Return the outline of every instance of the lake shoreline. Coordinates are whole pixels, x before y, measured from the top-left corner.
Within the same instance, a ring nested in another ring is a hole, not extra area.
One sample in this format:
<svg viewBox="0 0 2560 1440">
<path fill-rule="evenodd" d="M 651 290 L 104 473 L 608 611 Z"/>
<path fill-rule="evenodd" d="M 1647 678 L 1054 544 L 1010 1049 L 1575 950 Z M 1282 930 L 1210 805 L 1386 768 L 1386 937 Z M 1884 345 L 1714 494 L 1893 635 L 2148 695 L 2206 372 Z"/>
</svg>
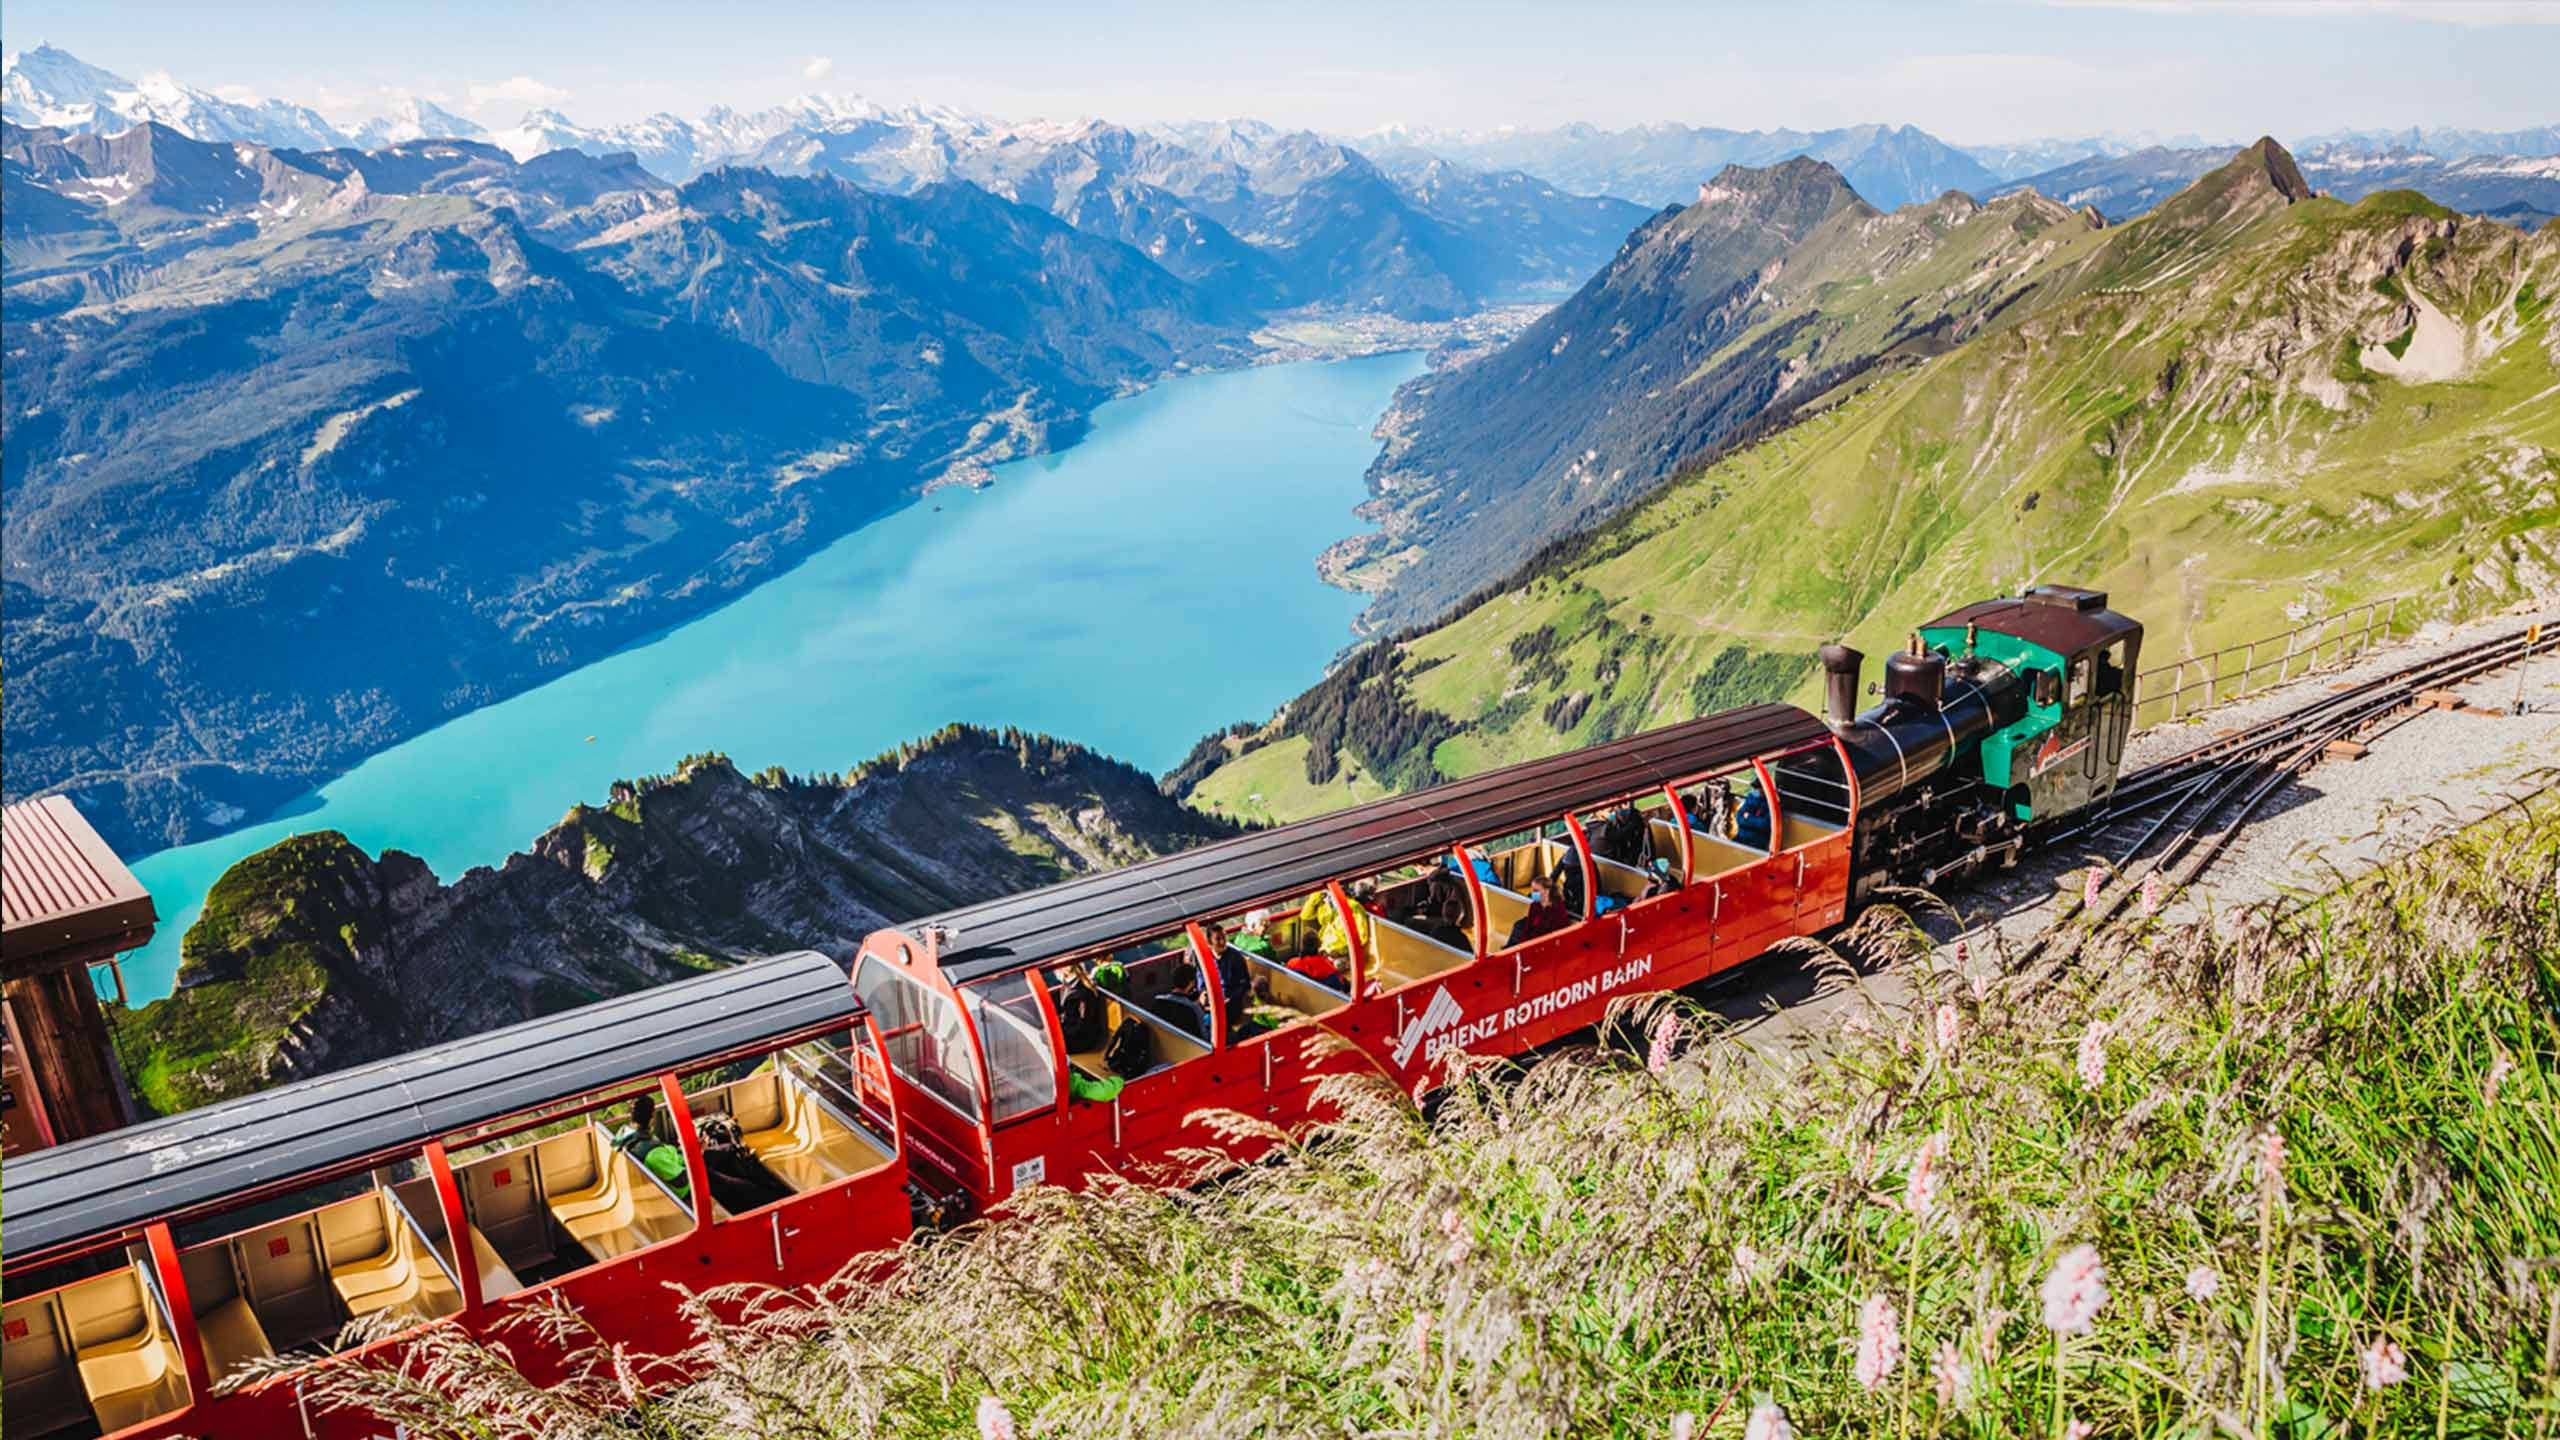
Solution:
<svg viewBox="0 0 2560 1440">
<path fill-rule="evenodd" d="M 1100 407 L 1077 445 L 1004 464 L 994 485 L 913 496 L 717 605 L 523 691 L 444 719 L 216 838 L 153 851 L 133 862 L 157 897 L 172 952 L 205 888 L 228 863 L 291 832 L 339 828 L 364 849 L 406 848 L 449 877 L 512 853 L 574 803 L 600 801 L 611 778 L 666 772 L 695 751 L 723 749 L 751 769 L 778 763 L 800 774 L 840 769 L 953 720 L 1043 730 L 1160 773 L 1201 734 L 1280 702 L 1350 642 L 1360 599 L 1323 583 L 1312 563 L 1362 499 L 1375 422 L 1393 388 L 1423 364 L 1411 351 L 1176 375 Z M 1067 560 L 1059 580 L 1087 622 L 1054 641 L 1107 671 L 1148 647 L 1093 642 L 1130 616 L 1195 610 L 1190 591 L 1242 586 L 1286 601 L 1251 609 L 1277 646 L 1236 676 L 1223 631 L 1185 614 L 1166 652 L 1213 680 L 1209 694 L 1267 692 L 1233 702 L 1201 698 L 1139 722 L 1075 692 L 1116 688 L 1068 680 L 1025 687 L 1004 668 L 1042 665 L 1056 617 L 1006 609 L 1012 594 L 982 595 L 988 570 L 1035 554 L 1064 535 Z M 771 669 L 741 682 L 783 706 L 841 704 L 852 673 L 808 668 L 794 645 L 878 666 L 889 653 L 918 657 L 898 674 L 970 651 L 953 675 L 890 701 L 853 687 L 864 721 L 822 728 L 822 747 L 805 722 L 719 713 L 720 672 L 760 646 Z M 1005 615 L 1003 634 L 945 636 L 911 617 L 944 611 L 952 588 Z M 476 817 L 409 817 L 386 797 L 405 788 L 428 811 L 472 803 L 523 817 L 496 831 Z M 427 753 L 466 778 L 456 784 L 398 777 Z M 1242 577 L 1214 553 L 1232 535 L 1258 538 Z M 706 655 L 692 651 L 698 626 L 734 637 Z M 665 741 L 636 743 L 630 716 L 669 731 Z M 1203 548 L 1170 578 L 1159 557 Z M 531 736 L 513 729 L 517 711 L 546 717 Z M 991 535 L 992 552 L 968 549 L 973 527 Z M 1004 515 L 1049 511 L 1030 531 Z M 510 785 L 504 775 L 530 767 L 536 777 Z M 904 708 L 915 719 L 889 726 L 884 716 Z M 1173 586 L 1151 611 L 1150 586 Z M 786 737 L 770 747 L 753 738 L 759 730 Z M 859 628 L 858 646 L 828 635 Z M 1152 426 L 1179 437 L 1151 443 Z"/>
</svg>

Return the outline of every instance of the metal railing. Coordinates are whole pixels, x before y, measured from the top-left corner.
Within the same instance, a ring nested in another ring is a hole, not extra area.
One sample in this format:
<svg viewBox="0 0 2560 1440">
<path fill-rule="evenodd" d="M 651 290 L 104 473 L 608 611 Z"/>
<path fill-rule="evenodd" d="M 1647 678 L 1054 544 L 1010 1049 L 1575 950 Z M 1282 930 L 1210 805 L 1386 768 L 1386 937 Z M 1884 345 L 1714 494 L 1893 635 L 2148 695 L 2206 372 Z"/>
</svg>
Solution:
<svg viewBox="0 0 2560 1440">
<path fill-rule="evenodd" d="M 2377 637 L 2387 639 L 2396 634 L 2397 609 L 2406 596 L 2394 596 L 2366 602 L 2325 615 L 2287 630 L 2141 672 L 2135 679 L 2134 728 L 2183 718 L 2228 701 L 2346 663 L 2367 653 Z"/>
</svg>

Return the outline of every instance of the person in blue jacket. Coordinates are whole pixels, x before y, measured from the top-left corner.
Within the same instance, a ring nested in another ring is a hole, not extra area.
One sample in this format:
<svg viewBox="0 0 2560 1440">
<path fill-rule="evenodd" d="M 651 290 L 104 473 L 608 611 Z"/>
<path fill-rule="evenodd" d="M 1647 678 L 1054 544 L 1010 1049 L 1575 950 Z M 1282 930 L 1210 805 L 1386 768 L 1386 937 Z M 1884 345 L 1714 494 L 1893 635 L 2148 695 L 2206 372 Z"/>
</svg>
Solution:
<svg viewBox="0 0 2560 1440">
<path fill-rule="evenodd" d="M 1765 791 L 1761 786 L 1753 785 L 1748 788 L 1736 816 L 1735 841 L 1749 850 L 1768 852 L 1770 842 L 1770 809 Z"/>
</svg>

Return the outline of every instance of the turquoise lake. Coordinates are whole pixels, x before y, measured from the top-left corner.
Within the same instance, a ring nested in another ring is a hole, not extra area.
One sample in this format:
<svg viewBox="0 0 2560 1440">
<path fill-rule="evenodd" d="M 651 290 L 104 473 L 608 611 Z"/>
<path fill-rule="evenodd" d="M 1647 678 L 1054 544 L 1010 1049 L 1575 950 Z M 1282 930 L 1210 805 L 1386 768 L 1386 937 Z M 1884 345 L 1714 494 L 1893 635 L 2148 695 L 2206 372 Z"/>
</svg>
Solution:
<svg viewBox="0 0 2560 1440">
<path fill-rule="evenodd" d="M 1314 680 L 1350 636 L 1362 599 L 1319 582 L 1313 561 L 1325 546 L 1354 530 L 1376 423 L 1396 386 L 1423 369 L 1417 353 L 1183 377 L 1100 407 L 1087 438 L 1061 453 L 999 466 L 991 489 L 943 491 L 847 536 L 721 609 L 525 693 L 465 715 L 373 757 L 259 825 L 145 858 L 132 867 L 159 906 L 158 939 L 123 966 L 134 1003 L 166 995 L 204 891 L 231 863 L 292 833 L 335 828 L 369 853 L 396 847 L 419 855 L 446 881 L 521 849 L 577 802 L 602 803 L 613 779 L 668 772 L 688 752 L 723 750 L 745 770 L 838 771 L 955 720 L 1048 731 L 1160 773 L 1212 728 L 1268 713 Z"/>
</svg>

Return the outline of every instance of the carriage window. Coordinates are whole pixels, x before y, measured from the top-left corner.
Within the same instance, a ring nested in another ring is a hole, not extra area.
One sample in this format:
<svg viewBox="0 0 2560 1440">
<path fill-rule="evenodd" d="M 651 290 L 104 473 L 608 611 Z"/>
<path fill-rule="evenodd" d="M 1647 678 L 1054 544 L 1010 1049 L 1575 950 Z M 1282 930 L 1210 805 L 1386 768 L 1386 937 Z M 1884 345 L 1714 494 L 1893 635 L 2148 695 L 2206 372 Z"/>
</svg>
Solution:
<svg viewBox="0 0 2560 1440">
<path fill-rule="evenodd" d="M 1054 966 L 1046 975 L 1068 1049 L 1070 1091 L 1075 1099 L 1097 1101 L 1117 1097 L 1119 1085 L 1209 1053 L 1209 1025 L 1198 959 L 1185 932 L 1174 932 L 1127 946 L 1095 960 Z"/>
<path fill-rule="evenodd" d="M 173 1411 L 189 1402 L 189 1387 L 157 1279 L 146 1264 L 130 1260 L 89 1278 L 34 1294 L 23 1281 L 14 1283 L 6 1309 L 6 1402 L 10 1434 L 91 1434 L 114 1431 Z"/>
<path fill-rule="evenodd" d="M 1304 1019 L 1328 1013 L 1348 1003 L 1348 969 L 1299 941 L 1298 906 L 1260 906 L 1203 921 L 1203 930 L 1220 967 L 1222 993 L 1229 1006 L 1229 1040 L 1231 1045 L 1267 1034 Z"/>
<path fill-rule="evenodd" d="M 2069 669 L 2067 703 L 2075 707 L 2088 697 L 2091 687 L 2091 674 L 2095 659 L 2094 653 L 2078 657 L 2071 661 Z"/>
<path fill-rule="evenodd" d="M 1659 791 L 1579 814 L 1577 818 L 1589 840 L 1598 893 L 1597 913 L 1606 913 L 1675 891 L 1680 885 L 1682 852 L 1668 802 Z M 1568 906 L 1579 897 L 1566 895 Z"/>
<path fill-rule="evenodd" d="M 1709 779 L 1682 793 L 1692 830 L 1709 843 L 1703 848 L 1696 861 L 1696 873 L 1701 878 L 1753 862 L 1774 852 L 1770 801 L 1756 768 L 1743 768 Z"/>
<path fill-rule="evenodd" d="M 678 1237 L 693 1225 L 695 1199 L 681 1135 L 671 1113 L 662 1107 L 656 1081 L 634 1080 L 549 1105 L 529 1117 L 449 1142 L 450 1157 L 469 1228 L 472 1260 L 484 1298 L 497 1298 Z"/>
<path fill-rule="evenodd" d="M 832 1036 L 744 1062 L 683 1077 L 690 1111 L 702 1141 L 708 1187 L 722 1214 L 736 1216 L 866 1172 L 890 1161 L 893 1145 L 864 1112 L 854 1055 Z"/>
<path fill-rule="evenodd" d="M 985 1051 L 994 1098 L 994 1119 L 999 1123 L 1054 1106 L 1056 1099 L 1056 1063 L 1044 1017 L 1026 975 L 1017 973 L 965 987 L 962 994 Z"/>
<path fill-rule="evenodd" d="M 976 1122 L 981 1113 L 976 1064 L 957 1008 L 946 995 L 866 951 L 856 969 L 856 990 L 880 1027 L 893 1069 L 907 1081 Z"/>
<path fill-rule="evenodd" d="M 2059 676 L 2055 670 L 2039 668 L 2030 672 L 2033 678 L 2033 700 L 2038 707 L 2053 708 L 2059 701 Z"/>
<path fill-rule="evenodd" d="M 2125 661 L 2128 644 L 2126 639 L 2120 638 L 2108 645 L 2098 653 L 2096 693 L 2102 697 L 2110 697 L 2122 693 L 2125 687 Z"/>
</svg>

